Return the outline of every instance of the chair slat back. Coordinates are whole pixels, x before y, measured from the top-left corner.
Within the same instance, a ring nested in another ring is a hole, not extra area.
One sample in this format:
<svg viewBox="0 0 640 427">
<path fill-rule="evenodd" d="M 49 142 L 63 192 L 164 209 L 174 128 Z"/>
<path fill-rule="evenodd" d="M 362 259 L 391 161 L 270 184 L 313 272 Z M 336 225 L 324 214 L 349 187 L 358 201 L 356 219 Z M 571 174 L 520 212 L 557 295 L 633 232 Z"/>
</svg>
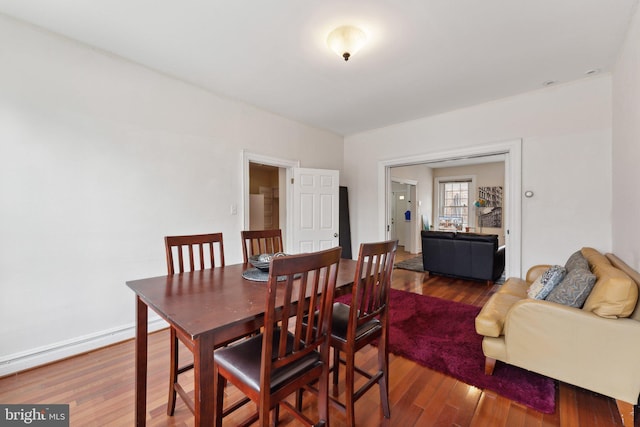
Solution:
<svg viewBox="0 0 640 427">
<path fill-rule="evenodd" d="M 348 341 L 350 333 L 354 338 L 357 327 L 376 317 L 386 317 L 393 266 L 398 243 L 396 239 L 382 242 L 361 244 L 355 273 L 349 322 L 347 332 Z"/>
<path fill-rule="evenodd" d="M 294 362 L 322 346 L 328 357 L 329 340 L 331 328 L 333 300 L 341 251 L 340 247 L 308 254 L 292 255 L 273 259 L 271 263 L 268 282 L 262 357 L 263 370 L 261 380 L 269 380 L 271 371 Z M 281 331 L 277 345 L 272 342 L 276 331 Z M 293 334 L 293 345 L 287 341 L 287 330 Z M 306 315 L 310 324 L 316 324 L 315 328 L 305 328 Z M 279 313 L 275 310 L 281 303 L 283 307 Z M 278 281 L 279 276 L 285 280 Z"/>
<path fill-rule="evenodd" d="M 246 264 L 251 256 L 260 254 L 282 252 L 284 251 L 282 239 L 282 233 L 281 229 L 274 229 L 272 230 L 245 230 L 241 232 L 242 243 L 243 247 L 243 255 L 244 261 Z"/>
<path fill-rule="evenodd" d="M 193 271 L 225 265 L 223 239 L 222 233 L 207 234 L 176 236 L 165 236 L 165 243 L 168 274 L 182 273 L 186 271 Z"/>
</svg>

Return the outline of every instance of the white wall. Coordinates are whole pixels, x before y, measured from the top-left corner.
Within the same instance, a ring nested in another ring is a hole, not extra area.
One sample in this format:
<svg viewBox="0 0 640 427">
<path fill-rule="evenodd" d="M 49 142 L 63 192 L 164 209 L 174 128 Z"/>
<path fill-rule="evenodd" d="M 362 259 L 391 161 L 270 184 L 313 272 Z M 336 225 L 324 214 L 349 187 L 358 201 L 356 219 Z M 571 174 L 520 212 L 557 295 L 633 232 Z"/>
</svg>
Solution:
<svg viewBox="0 0 640 427">
<path fill-rule="evenodd" d="M 640 169 L 638 165 L 640 158 L 640 14 L 637 9 L 617 62 L 613 76 L 613 202 L 612 206 L 613 216 L 613 249 L 615 253 L 637 270 L 640 270 L 640 228 L 639 224 L 640 204 Z"/>
<path fill-rule="evenodd" d="M 165 274 L 163 235 L 223 231 L 228 264 L 243 259 L 239 238 L 243 214 L 231 215 L 230 205 L 242 206 L 242 149 L 277 158 L 300 160 L 302 167 L 342 169 L 343 137 L 305 126 L 241 103 L 234 102 L 121 59 L 37 29 L 0 15 L 0 286 L 3 294 L 0 300 L 0 375 L 130 335 L 134 317 L 134 295 L 125 285 L 126 280 Z M 89 343 L 77 344 L 87 338 Z"/>
<path fill-rule="evenodd" d="M 590 246 L 606 251 L 611 249 L 611 76 L 607 74 L 570 83 L 562 84 L 472 107 L 345 137 L 345 146 L 343 183 L 349 186 L 352 196 L 353 244 L 380 238 L 384 230 L 379 230 L 377 181 L 378 162 L 415 155 L 440 152 L 523 138 L 522 189 L 535 191 L 535 197 L 522 201 L 522 270 L 538 263 L 564 263 L 569 255 L 582 246 Z"/>
</svg>

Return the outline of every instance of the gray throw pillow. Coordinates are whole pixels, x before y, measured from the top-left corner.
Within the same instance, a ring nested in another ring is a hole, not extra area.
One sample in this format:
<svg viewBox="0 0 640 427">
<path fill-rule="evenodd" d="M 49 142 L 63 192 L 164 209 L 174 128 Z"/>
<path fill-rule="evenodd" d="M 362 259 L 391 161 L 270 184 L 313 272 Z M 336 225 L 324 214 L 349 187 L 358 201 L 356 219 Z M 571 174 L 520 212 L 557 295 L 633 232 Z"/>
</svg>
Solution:
<svg viewBox="0 0 640 427">
<path fill-rule="evenodd" d="M 575 269 L 585 269 L 589 270 L 588 262 L 580 250 L 578 250 L 570 256 L 565 265 L 565 269 L 569 272 Z"/>
<path fill-rule="evenodd" d="M 531 298 L 541 300 L 545 299 L 549 294 L 564 278 L 566 274 L 566 269 L 563 267 L 558 265 L 554 265 L 543 273 L 530 287 L 528 290 L 528 296 Z"/>
<path fill-rule="evenodd" d="M 596 280 L 596 276 L 588 269 L 576 269 L 570 270 L 560 284 L 553 289 L 546 298 L 546 300 L 573 307 L 581 308 L 589 295 L 595 284 Z"/>
</svg>

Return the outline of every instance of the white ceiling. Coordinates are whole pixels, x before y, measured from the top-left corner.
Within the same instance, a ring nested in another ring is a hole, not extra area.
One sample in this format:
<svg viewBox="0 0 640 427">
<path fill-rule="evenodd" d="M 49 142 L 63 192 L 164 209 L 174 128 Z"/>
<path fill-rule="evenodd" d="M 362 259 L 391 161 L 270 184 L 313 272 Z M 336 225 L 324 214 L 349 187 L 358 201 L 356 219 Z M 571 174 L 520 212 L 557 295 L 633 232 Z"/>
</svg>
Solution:
<svg viewBox="0 0 640 427">
<path fill-rule="evenodd" d="M 346 135 L 484 102 L 543 87 L 545 81 L 565 82 L 587 77 L 584 73 L 594 68 L 610 72 L 639 0 L 316 0 L 0 0 L 0 12 L 64 35 L 228 97 L 242 101 L 307 124 Z M 369 43 L 347 63 L 326 47 L 326 36 L 332 29 L 345 24 L 359 25 L 369 36 Z"/>
</svg>

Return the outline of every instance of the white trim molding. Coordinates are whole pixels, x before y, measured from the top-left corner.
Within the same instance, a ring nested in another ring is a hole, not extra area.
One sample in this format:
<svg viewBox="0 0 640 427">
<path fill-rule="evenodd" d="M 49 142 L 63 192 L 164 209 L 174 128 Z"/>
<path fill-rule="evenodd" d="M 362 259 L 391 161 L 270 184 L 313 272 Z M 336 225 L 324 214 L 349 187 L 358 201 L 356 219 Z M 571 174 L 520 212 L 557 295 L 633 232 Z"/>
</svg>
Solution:
<svg viewBox="0 0 640 427">
<path fill-rule="evenodd" d="M 105 330 L 63 341 L 17 353 L 7 355 L 0 358 L 0 377 L 5 376 L 81 354 L 120 342 L 132 339 L 135 335 L 135 324 L 130 324 Z M 149 319 L 147 331 L 152 332 L 167 328 L 168 324 L 159 316 L 154 319 Z"/>
</svg>

